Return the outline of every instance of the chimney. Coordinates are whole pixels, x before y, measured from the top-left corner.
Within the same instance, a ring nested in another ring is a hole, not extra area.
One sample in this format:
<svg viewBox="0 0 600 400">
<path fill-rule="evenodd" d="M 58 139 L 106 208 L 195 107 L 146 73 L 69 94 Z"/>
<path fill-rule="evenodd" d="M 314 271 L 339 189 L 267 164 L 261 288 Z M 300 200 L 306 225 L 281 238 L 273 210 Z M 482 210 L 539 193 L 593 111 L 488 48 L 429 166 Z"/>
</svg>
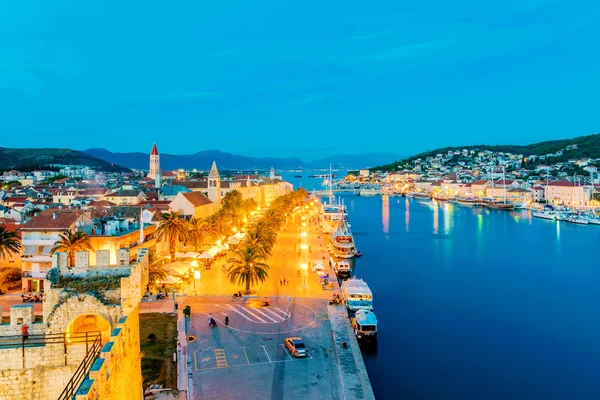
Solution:
<svg viewBox="0 0 600 400">
<path fill-rule="evenodd" d="M 56 219 L 57 215 L 57 213 L 55 212 L 52 214 L 52 218 L 55 219 Z"/>
</svg>

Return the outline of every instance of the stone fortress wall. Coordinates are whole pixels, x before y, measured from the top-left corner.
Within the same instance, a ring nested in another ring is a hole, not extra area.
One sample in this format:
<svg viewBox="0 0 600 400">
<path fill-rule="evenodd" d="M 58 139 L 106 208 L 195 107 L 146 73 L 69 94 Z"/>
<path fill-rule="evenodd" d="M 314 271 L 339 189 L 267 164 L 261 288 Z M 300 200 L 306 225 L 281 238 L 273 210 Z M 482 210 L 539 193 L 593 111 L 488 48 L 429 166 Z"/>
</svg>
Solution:
<svg viewBox="0 0 600 400">
<path fill-rule="evenodd" d="M 56 253 L 53 257 L 53 268 L 44 284 L 46 289 L 43 307 L 43 322 L 36 323 L 32 304 L 12 306 L 10 324 L 0 324 L 0 339 L 14 340 L 15 346 L 0 348 L 0 400 L 19 399 L 56 400 L 86 354 L 86 344 L 69 343 L 69 337 L 74 337 L 88 331 L 102 331 L 102 349 L 99 358 L 94 362 L 89 377 L 79 389 L 77 399 L 142 399 L 142 385 L 139 328 L 139 305 L 148 281 L 147 249 L 140 250 L 134 264 L 130 264 L 129 249 L 120 249 L 118 255 L 118 267 L 90 266 L 87 252 L 76 252 L 76 264 L 72 269 L 67 268 L 67 253 Z M 98 290 L 72 292 L 67 285 L 57 288 L 59 277 L 84 280 L 85 283 L 108 277 L 119 280 L 118 287 L 105 289 L 99 295 Z M 20 331 L 23 324 L 28 324 L 30 335 L 43 335 L 64 334 L 65 341 L 61 343 L 31 345 L 23 348 L 20 344 Z"/>
</svg>

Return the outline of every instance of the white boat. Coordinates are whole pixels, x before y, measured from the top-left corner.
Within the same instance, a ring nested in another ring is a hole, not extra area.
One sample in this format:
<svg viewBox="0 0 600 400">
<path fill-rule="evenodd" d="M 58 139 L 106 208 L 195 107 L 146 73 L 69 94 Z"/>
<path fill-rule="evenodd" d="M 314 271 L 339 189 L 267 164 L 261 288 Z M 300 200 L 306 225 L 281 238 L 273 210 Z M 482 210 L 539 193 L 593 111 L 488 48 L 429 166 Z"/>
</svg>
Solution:
<svg viewBox="0 0 600 400">
<path fill-rule="evenodd" d="M 372 293 L 366 282 L 361 279 L 355 278 L 350 278 L 342 283 L 341 293 L 343 301 L 346 303 L 346 308 L 351 311 L 366 310 L 373 310 L 373 298 Z"/>
<path fill-rule="evenodd" d="M 429 193 L 423 192 L 414 192 L 413 197 L 416 199 L 429 200 L 431 199 L 431 195 Z"/>
<path fill-rule="evenodd" d="M 324 233 L 331 234 L 336 228 L 339 222 L 339 218 L 346 219 L 346 210 L 345 206 L 341 205 L 333 204 L 328 205 L 323 205 L 322 211 L 321 222 L 320 220 L 321 231 Z"/>
<path fill-rule="evenodd" d="M 371 339 L 376 340 L 377 336 L 377 319 L 375 315 L 372 311 L 366 310 L 360 310 L 355 312 L 355 316 L 351 320 L 353 329 L 355 334 L 358 339 Z"/>
<path fill-rule="evenodd" d="M 349 274 L 351 271 L 351 267 L 349 262 L 345 260 L 339 260 L 334 262 L 334 269 L 336 273 L 341 274 Z"/>
<path fill-rule="evenodd" d="M 596 217 L 588 217 L 588 220 L 589 224 L 598 225 L 600 225 L 600 218 Z"/>
<path fill-rule="evenodd" d="M 375 191 L 375 189 L 373 188 L 371 189 L 364 189 L 359 191 L 359 196 L 372 196 L 379 195 L 380 193 L 379 191 Z"/>
<path fill-rule="evenodd" d="M 354 257 L 356 253 L 356 248 L 354 242 L 353 236 L 350 230 L 350 227 L 346 220 L 342 219 L 338 219 L 338 225 L 334 232 L 329 237 L 328 244 L 330 252 L 337 258 L 341 258 L 345 259 Z"/>
<path fill-rule="evenodd" d="M 584 217 L 576 215 L 572 215 L 567 218 L 567 221 L 572 223 L 586 225 L 589 223 L 588 219 Z"/>
<path fill-rule="evenodd" d="M 533 216 L 538 218 L 552 220 L 556 220 L 556 215 L 552 212 L 544 211 L 540 211 L 542 212 L 533 212 Z"/>
</svg>

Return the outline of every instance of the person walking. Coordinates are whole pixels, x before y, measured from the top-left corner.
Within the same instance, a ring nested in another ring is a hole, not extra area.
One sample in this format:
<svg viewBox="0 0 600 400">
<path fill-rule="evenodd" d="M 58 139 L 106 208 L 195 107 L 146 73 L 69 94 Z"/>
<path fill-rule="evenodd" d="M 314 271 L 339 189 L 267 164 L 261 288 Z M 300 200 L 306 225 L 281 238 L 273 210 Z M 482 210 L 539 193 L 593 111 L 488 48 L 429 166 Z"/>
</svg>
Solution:
<svg viewBox="0 0 600 400">
<path fill-rule="evenodd" d="M 225 314 L 225 318 L 224 321 L 226 326 L 230 325 L 229 324 L 229 318 L 227 314 Z"/>
<path fill-rule="evenodd" d="M 21 328 L 21 334 L 23 343 L 28 342 L 29 334 L 28 328 L 29 328 L 27 324 L 23 324 Z"/>
</svg>

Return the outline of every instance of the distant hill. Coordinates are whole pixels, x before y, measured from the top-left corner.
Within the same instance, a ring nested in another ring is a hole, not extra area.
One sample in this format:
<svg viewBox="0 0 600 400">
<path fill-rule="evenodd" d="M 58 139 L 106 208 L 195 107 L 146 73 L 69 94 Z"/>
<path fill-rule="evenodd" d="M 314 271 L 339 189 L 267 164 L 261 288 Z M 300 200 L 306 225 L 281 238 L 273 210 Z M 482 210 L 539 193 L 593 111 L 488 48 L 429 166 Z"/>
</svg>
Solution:
<svg viewBox="0 0 600 400">
<path fill-rule="evenodd" d="M 104 160 L 76 150 L 56 148 L 6 148 L 0 147 L 0 169 L 29 169 L 33 167 L 58 164 L 65 165 L 80 165 L 87 166 L 96 170 L 106 172 L 126 172 L 130 170 L 122 167 L 116 163 L 112 164 Z"/>
<path fill-rule="evenodd" d="M 210 169 L 213 161 L 216 161 L 217 165 L 220 169 L 268 169 L 272 167 L 279 169 L 293 169 L 308 166 L 303 161 L 295 157 L 285 158 L 263 158 L 249 157 L 218 151 L 220 150 L 207 150 L 188 155 L 176 155 L 161 153 L 160 157 L 161 169 L 168 170 L 184 169 L 189 170 L 193 169 L 206 170 Z M 149 154 L 140 152 L 128 153 L 114 153 L 105 149 L 94 148 L 92 149 L 84 150 L 85 153 L 112 163 L 123 165 L 132 168 L 143 170 L 149 169 Z"/>
<path fill-rule="evenodd" d="M 369 153 L 357 154 L 337 155 L 329 157 L 325 157 L 311 162 L 308 164 L 313 168 L 328 168 L 330 164 L 335 168 L 354 169 L 358 169 L 367 168 L 376 165 L 381 165 L 387 163 L 391 163 L 400 158 L 398 154 L 387 152 L 383 152 L 379 153 Z"/>
<path fill-rule="evenodd" d="M 582 136 L 569 139 L 546 141 L 527 145 L 480 145 L 462 146 L 446 147 L 424 152 L 389 164 L 384 164 L 370 169 L 373 170 L 392 171 L 405 164 L 413 161 L 419 158 L 424 159 L 428 157 L 434 157 L 438 154 L 443 154 L 452 151 L 465 149 L 482 151 L 487 150 L 495 152 L 504 152 L 516 154 L 521 154 L 525 156 L 536 155 L 540 156 L 560 151 L 571 145 L 577 145 L 577 149 L 570 150 L 561 157 L 552 158 L 554 162 L 566 161 L 568 159 L 593 158 L 600 158 L 600 134 L 591 134 L 593 135 Z"/>
</svg>

